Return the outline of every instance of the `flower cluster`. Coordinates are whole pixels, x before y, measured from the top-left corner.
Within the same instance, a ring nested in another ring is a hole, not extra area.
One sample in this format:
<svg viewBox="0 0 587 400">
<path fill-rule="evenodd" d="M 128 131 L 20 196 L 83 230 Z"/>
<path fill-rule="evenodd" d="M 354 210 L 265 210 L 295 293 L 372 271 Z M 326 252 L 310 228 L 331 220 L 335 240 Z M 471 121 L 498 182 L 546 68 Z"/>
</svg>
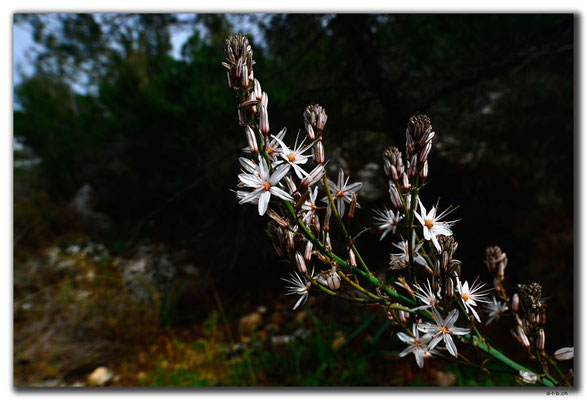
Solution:
<svg viewBox="0 0 587 400">
<path fill-rule="evenodd" d="M 260 215 L 269 217 L 267 232 L 278 255 L 287 261 L 295 271 L 287 278 L 286 295 L 298 295 L 293 310 L 307 302 L 312 290 L 348 301 L 376 306 L 384 311 L 394 327 L 406 331 L 397 333 L 397 338 L 409 346 L 398 355 L 414 354 L 417 365 L 422 368 L 426 358 L 442 355 L 444 349 L 454 358 L 459 356 L 456 341 L 469 344 L 511 367 L 522 383 L 554 384 L 546 366 L 544 325 L 546 321 L 546 307 L 539 284 L 521 285 L 513 296 L 508 297 L 504 282 L 508 256 L 496 245 L 487 249 L 485 262 L 493 279 L 493 287 L 488 287 L 477 277 L 470 283 L 462 277 L 462 262 L 454 258 L 458 245 L 452 234 L 457 221 L 445 218 L 457 208 L 450 207 L 440 213 L 437 201 L 428 203 L 421 194 L 429 174 L 429 156 L 432 151 L 435 134 L 428 116 L 418 113 L 408 120 L 404 153 L 392 146 L 383 152 L 384 171 L 388 179 L 389 206 L 375 211 L 374 226 L 379 232 L 379 240 L 390 243 L 389 272 L 403 290 L 398 291 L 371 271 L 355 246 L 356 237 L 350 234 L 344 222 L 354 217 L 362 182 L 352 182 L 341 168 L 335 181 L 326 177 L 324 136 L 328 117 L 324 108 L 316 104 L 309 105 L 303 112 L 304 137 L 296 136 L 293 146 L 288 146 L 286 127 L 273 135 L 269 125 L 268 96 L 254 76 L 252 50 L 245 36 L 238 34 L 226 39 L 224 67 L 227 71 L 228 85 L 240 100 L 237 108 L 239 124 L 244 130 L 247 145 L 239 159 L 241 171 L 238 177 L 236 195 L 240 204 L 252 203 Z M 515 319 L 514 337 L 540 361 L 545 374 L 536 374 L 529 369 L 519 370 L 519 365 L 488 344 L 476 326 L 485 317 L 481 311 L 487 313 L 487 326 L 506 314 Z M 336 253 L 329 234 L 334 223 L 343 237 L 344 252 Z M 574 348 L 562 348 L 553 355 L 558 361 L 572 359 Z"/>
</svg>

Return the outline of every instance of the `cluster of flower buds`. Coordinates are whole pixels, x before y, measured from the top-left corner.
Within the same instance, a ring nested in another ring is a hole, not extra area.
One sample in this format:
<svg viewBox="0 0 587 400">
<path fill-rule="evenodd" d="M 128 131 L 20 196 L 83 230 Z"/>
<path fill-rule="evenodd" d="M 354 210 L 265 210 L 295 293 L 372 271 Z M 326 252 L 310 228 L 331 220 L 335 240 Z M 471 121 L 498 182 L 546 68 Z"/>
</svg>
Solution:
<svg viewBox="0 0 587 400">
<path fill-rule="evenodd" d="M 239 33 L 231 36 L 225 40 L 224 52 L 225 56 L 225 60 L 222 64 L 227 71 L 228 86 L 236 91 L 247 89 L 254 81 L 253 67 L 254 63 L 252 49 L 247 37 Z"/>
<path fill-rule="evenodd" d="M 406 143 L 408 162 L 408 174 L 410 179 L 414 177 L 419 173 L 421 178 L 424 180 L 428 177 L 428 164 L 427 159 L 432 147 L 432 139 L 435 134 L 432 130 L 432 126 L 430 122 L 430 118 L 424 114 L 416 114 L 409 119 L 408 126 L 406 132 Z"/>
<path fill-rule="evenodd" d="M 529 348 L 531 347 L 541 354 L 545 353 L 545 335 L 544 326 L 546 322 L 546 304 L 542 298 L 542 287 L 537 283 L 527 283 L 529 284 L 518 285 L 518 292 L 512 296 L 512 310 L 515 316 L 517 324 L 514 332 L 512 332 L 514 336 L 524 347 Z"/>
<path fill-rule="evenodd" d="M 458 244 L 452 236 L 439 236 L 438 239 L 440 247 L 440 251 L 433 246 L 432 247 L 431 258 L 434 264 L 434 269 L 433 290 L 437 291 L 439 287 L 444 287 L 446 298 L 449 299 L 454 296 L 455 289 L 455 285 L 454 281 L 455 275 L 460 275 L 461 271 L 461 261 L 454 259 L 453 256 L 456 251 Z"/>
<path fill-rule="evenodd" d="M 503 285 L 503 282 L 505 278 L 505 270 L 507 266 L 508 260 L 506 253 L 502 251 L 499 246 L 491 246 L 486 249 L 486 258 L 485 263 L 488 269 L 489 273 L 493 276 L 494 280 L 494 287 L 496 291 L 502 295 L 502 297 L 505 297 L 505 289 Z"/>
</svg>

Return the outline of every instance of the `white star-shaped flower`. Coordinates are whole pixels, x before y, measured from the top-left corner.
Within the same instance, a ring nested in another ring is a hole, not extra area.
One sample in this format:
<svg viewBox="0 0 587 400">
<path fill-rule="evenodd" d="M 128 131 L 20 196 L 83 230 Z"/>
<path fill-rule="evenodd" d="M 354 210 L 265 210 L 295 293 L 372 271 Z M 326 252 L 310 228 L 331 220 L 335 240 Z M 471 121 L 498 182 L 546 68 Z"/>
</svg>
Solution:
<svg viewBox="0 0 587 400">
<path fill-rule="evenodd" d="M 302 179 L 309 174 L 299 166 L 307 163 L 310 156 L 303 154 L 312 147 L 312 143 L 304 147 L 305 138 L 299 145 L 297 144 L 298 138 L 297 136 L 296 138 L 293 149 L 288 148 L 282 140 L 274 136 L 273 138 L 278 142 L 281 147 L 280 157 L 282 158 L 275 163 L 276 166 L 284 163 L 288 163 L 293 168 L 296 175 L 299 179 Z"/>
<path fill-rule="evenodd" d="M 274 195 L 288 201 L 293 201 L 292 196 L 278 187 L 280 180 L 286 175 L 290 168 L 289 164 L 278 167 L 271 175 L 264 158 L 261 158 L 258 174 L 254 173 L 241 173 L 238 177 L 243 186 L 255 189 L 246 195 L 242 196 L 242 193 L 237 195 L 240 199 L 239 204 L 250 202 L 253 203 L 257 201 L 259 214 L 264 215 L 266 211 L 271 195 Z"/>
<path fill-rule="evenodd" d="M 505 303 L 497 300 L 493 296 L 492 302 L 488 302 L 485 306 L 485 311 L 489 314 L 489 318 L 485 325 L 489 325 L 493 321 L 499 319 L 503 313 L 505 313 L 508 309 L 508 305 Z"/>
<path fill-rule="evenodd" d="M 286 286 L 287 291 L 286 294 L 287 295 L 295 294 L 300 296 L 300 297 L 292 309 L 294 310 L 301 304 L 305 302 L 308 298 L 311 285 L 311 281 L 307 281 L 305 278 L 294 272 L 295 273 L 290 274 L 290 279 L 280 278 L 284 281 L 291 284 L 291 286 Z"/>
<path fill-rule="evenodd" d="M 409 248 L 408 244 L 406 240 L 402 240 L 399 244 L 393 243 L 393 244 L 400 252 L 390 254 L 390 265 L 392 269 L 403 269 L 409 265 Z M 414 261 L 417 264 L 424 266 L 426 265 L 426 260 L 422 255 L 418 253 L 419 249 L 423 246 L 423 242 L 415 246 L 415 238 L 413 235 L 412 240 L 412 250 Z"/>
<path fill-rule="evenodd" d="M 459 278 L 457 273 L 455 272 L 457 283 L 457 289 L 463 303 L 467 312 L 470 310 L 478 322 L 481 322 L 479 317 L 477 313 L 474 308 L 477 306 L 477 302 L 482 302 L 486 303 L 489 301 L 485 298 L 490 291 L 489 289 L 483 290 L 482 289 L 485 284 L 481 283 L 477 284 L 477 278 L 470 287 L 467 281 L 461 282 Z"/>
<path fill-rule="evenodd" d="M 375 226 L 380 230 L 384 230 L 379 240 L 382 240 L 390 231 L 393 234 L 395 234 L 397 226 L 402 217 L 399 211 L 396 213 L 387 209 L 382 210 L 384 211 L 374 210 L 377 215 L 375 217 L 376 221 Z"/>
<path fill-rule="evenodd" d="M 415 215 L 423 227 L 423 233 L 426 240 L 431 240 L 438 251 L 441 251 L 437 236 L 441 235 L 448 236 L 452 236 L 452 231 L 450 228 L 457 221 L 447 221 L 441 222 L 440 220 L 455 209 L 448 209 L 436 216 L 437 207 L 432 207 L 430 211 L 427 213 L 425 208 L 419 198 L 420 212 L 419 214 L 416 210 Z"/>
<path fill-rule="evenodd" d="M 423 287 L 419 284 L 415 284 L 416 290 L 413 295 L 418 298 L 424 305 L 412 309 L 412 311 L 421 310 L 439 306 L 438 303 L 441 298 L 440 287 L 435 295 L 432 289 L 429 280 L 427 280 L 427 287 Z"/>
<path fill-rule="evenodd" d="M 429 349 L 433 349 L 443 339 L 449 353 L 455 357 L 458 357 L 457 349 L 451 335 L 464 335 L 469 333 L 470 329 L 454 327 L 459 315 L 458 309 L 452 310 L 447 316 L 446 320 L 441 316 L 437 309 L 433 307 L 432 312 L 435 324 L 427 323 L 423 323 L 417 328 L 424 333 L 432 335 L 432 338 L 428 345 Z"/>
<path fill-rule="evenodd" d="M 349 176 L 344 181 L 344 171 L 340 168 L 338 176 L 338 180 L 336 184 L 332 181 L 328 179 L 328 184 L 330 188 L 333 198 L 336 202 L 337 210 L 341 218 L 344 214 L 345 210 L 345 203 L 351 203 L 354 193 L 358 191 L 361 188 L 362 184 L 361 182 L 356 182 L 348 185 Z M 325 197 L 321 200 L 328 202 L 328 197 Z M 359 207 L 358 203 L 356 207 Z"/>
<path fill-rule="evenodd" d="M 433 354 L 439 354 L 433 349 L 429 349 L 427 344 L 433 336 L 428 334 L 427 334 L 420 338 L 419 332 L 415 323 L 412 329 L 414 337 L 399 331 L 398 338 L 409 346 L 398 355 L 402 358 L 410 353 L 413 353 L 416 360 L 417 364 L 420 368 L 423 368 L 424 362 L 424 357 L 429 357 Z"/>
</svg>

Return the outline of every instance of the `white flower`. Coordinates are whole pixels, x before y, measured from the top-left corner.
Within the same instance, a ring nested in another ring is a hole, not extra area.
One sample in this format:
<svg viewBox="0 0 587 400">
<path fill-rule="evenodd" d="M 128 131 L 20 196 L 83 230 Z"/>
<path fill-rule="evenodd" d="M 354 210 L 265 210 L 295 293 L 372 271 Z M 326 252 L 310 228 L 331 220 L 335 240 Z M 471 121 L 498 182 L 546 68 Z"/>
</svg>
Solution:
<svg viewBox="0 0 587 400">
<path fill-rule="evenodd" d="M 450 228 L 457 221 L 449 221 L 441 222 L 440 220 L 455 209 L 447 209 L 436 217 L 437 207 L 434 207 L 427 213 L 425 208 L 419 198 L 420 212 L 415 211 L 415 215 L 423 227 L 423 232 L 425 240 L 431 240 L 438 251 L 441 251 L 437 236 L 441 235 L 448 236 L 452 236 L 452 232 Z"/>
<path fill-rule="evenodd" d="M 301 212 L 303 213 L 302 221 L 307 225 L 311 222 L 312 217 L 314 216 L 317 209 L 318 208 L 315 204 L 318 192 L 318 187 L 316 186 L 313 191 L 310 192 L 309 198 L 305 201 L 301 208 Z"/>
<path fill-rule="evenodd" d="M 286 192 L 278 187 L 279 182 L 290 169 L 289 165 L 283 165 L 276 169 L 273 174 L 270 174 L 269 169 L 265 161 L 262 157 L 259 166 L 259 174 L 242 173 L 238 177 L 240 181 L 243 185 L 255 189 L 243 197 L 238 192 L 236 196 L 240 198 L 239 204 L 258 201 L 258 210 L 260 215 L 265 215 L 270 198 L 272 194 L 285 200 L 293 201 L 293 198 Z"/>
<path fill-rule="evenodd" d="M 502 314 L 508 310 L 508 305 L 505 303 L 497 300 L 493 296 L 492 302 L 488 302 L 488 304 L 484 307 L 486 312 L 488 313 L 489 317 L 488 322 L 487 320 L 486 325 L 488 325 L 494 320 L 496 320 L 500 318 Z"/>
<path fill-rule="evenodd" d="M 344 173 L 342 169 L 339 169 L 338 180 L 336 184 L 328 179 L 328 184 L 330 188 L 333 198 L 336 202 L 337 210 L 341 218 L 344 214 L 345 210 L 345 202 L 348 203 L 352 202 L 353 194 L 361 188 L 362 184 L 361 182 L 357 182 L 349 185 L 347 185 L 349 178 L 348 176 L 345 182 L 344 177 Z M 325 197 L 321 200 L 328 202 L 328 197 Z"/>
<path fill-rule="evenodd" d="M 457 283 L 457 288 L 466 311 L 471 311 L 477 321 L 481 322 L 479 317 L 477 313 L 474 308 L 477 306 L 477 302 L 482 302 L 489 303 L 485 298 L 490 289 L 481 290 L 485 284 L 484 283 L 480 283 L 476 285 L 477 279 L 472 283 L 471 288 L 466 280 L 463 285 L 459 278 L 457 273 L 455 272 Z"/>
<path fill-rule="evenodd" d="M 309 295 L 309 291 L 311 286 L 311 282 L 306 280 L 306 279 L 296 273 L 290 274 L 291 279 L 280 278 L 284 281 L 291 284 L 291 286 L 286 286 L 287 291 L 286 295 L 296 294 L 300 296 L 300 297 L 293 308 L 294 311 L 298 306 L 306 301 Z"/>
<path fill-rule="evenodd" d="M 527 371 L 520 370 L 519 373 L 520 376 L 522 380 L 526 383 L 534 384 L 537 380 L 537 375 L 531 372 Z"/>
<path fill-rule="evenodd" d="M 415 284 L 416 290 L 413 295 L 418 298 L 424 304 L 411 310 L 413 311 L 427 309 L 433 307 L 437 307 L 438 302 L 441 298 L 440 287 L 435 295 L 432 289 L 429 280 L 427 280 L 427 288 L 423 288 L 420 284 Z"/>
<path fill-rule="evenodd" d="M 393 234 L 395 234 L 398 222 L 401 220 L 401 215 L 399 211 L 396 213 L 390 210 L 384 209 L 383 211 L 375 210 L 373 211 L 378 215 L 374 217 L 377 221 L 375 225 L 376 225 L 378 229 L 383 230 L 382 236 L 380 238 L 381 241 L 390 231 Z"/>
<path fill-rule="evenodd" d="M 459 314 L 458 310 L 452 310 L 448 315 L 446 319 L 443 319 L 439 312 L 433 306 L 432 311 L 435 324 L 425 323 L 421 324 L 418 328 L 422 332 L 433 335 L 428 345 L 429 349 L 433 349 L 443 339 L 449 353 L 455 357 L 458 357 L 457 349 L 451 335 L 464 335 L 469 333 L 470 329 L 454 327 L 454 325 L 458 318 Z"/>
<path fill-rule="evenodd" d="M 574 355 L 574 347 L 565 347 L 556 351 L 554 354 L 555 359 L 560 361 L 573 359 Z"/>
<path fill-rule="evenodd" d="M 278 160 L 275 164 L 276 166 L 281 164 L 285 162 L 292 166 L 298 178 L 301 179 L 308 175 L 300 166 L 301 165 L 306 164 L 310 156 L 302 154 L 312 147 L 312 143 L 303 148 L 305 137 L 298 147 L 298 143 L 297 145 L 298 137 L 296 137 L 293 150 L 288 148 L 283 141 L 278 138 L 274 136 L 273 138 L 278 142 L 282 149 L 280 155 L 283 160 Z"/>
<path fill-rule="evenodd" d="M 427 344 L 433 336 L 428 334 L 421 337 L 417 328 L 415 323 L 412 330 L 414 335 L 413 337 L 402 332 L 397 333 L 400 340 L 409 345 L 409 346 L 398 355 L 402 358 L 410 353 L 413 353 L 415 357 L 418 366 L 422 368 L 424 364 L 424 358 L 432 355 L 433 354 L 439 354 L 434 350 L 428 348 Z"/>
<path fill-rule="evenodd" d="M 401 251 L 398 253 L 390 253 L 390 264 L 392 269 L 400 269 L 404 268 L 409 265 L 409 248 L 408 244 L 406 240 L 402 240 L 399 244 L 393 243 L 393 245 Z M 424 266 L 426 265 L 426 261 L 424 257 L 418 253 L 419 249 L 422 247 L 423 243 L 421 243 L 415 246 L 415 238 L 413 235 L 412 240 L 412 250 L 414 261 L 417 264 Z"/>
</svg>

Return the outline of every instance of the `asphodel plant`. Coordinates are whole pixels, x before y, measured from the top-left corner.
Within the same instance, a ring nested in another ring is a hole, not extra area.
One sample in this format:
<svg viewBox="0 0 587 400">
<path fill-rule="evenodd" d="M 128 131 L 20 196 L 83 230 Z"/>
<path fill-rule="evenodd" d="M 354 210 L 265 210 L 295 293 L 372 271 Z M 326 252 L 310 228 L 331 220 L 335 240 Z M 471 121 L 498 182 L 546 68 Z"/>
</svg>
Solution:
<svg viewBox="0 0 587 400">
<path fill-rule="evenodd" d="M 288 261 L 294 270 L 287 279 L 286 294 L 299 296 L 292 309 L 297 309 L 304 304 L 310 295 L 323 294 L 383 311 L 398 329 L 397 338 L 405 347 L 398 356 L 413 355 L 418 367 L 423 368 L 428 357 L 439 357 L 478 366 L 489 372 L 486 362 L 490 357 L 509 367 L 520 384 L 572 385 L 572 370 L 563 373 L 561 362 L 573 358 L 573 348 L 559 349 L 552 358 L 545 350 L 546 305 L 538 283 L 519 285 L 516 293 L 508 296 L 504 284 L 507 256 L 498 246 L 489 247 L 486 252 L 486 263 L 493 280 L 491 286 L 476 280 L 471 283 L 461 279 L 461 262 L 454 258 L 457 246 L 451 227 L 458 221 L 445 219 L 456 209 L 450 207 L 444 211 L 424 198 L 424 185 L 430 172 L 428 157 L 433 148 L 435 134 L 429 116 L 417 113 L 407 121 L 404 151 L 392 146 L 383 151 L 383 169 L 388 179 L 389 207 L 375 211 L 375 228 L 381 231 L 380 239 L 394 240 L 389 266 L 399 277 L 390 283 L 380 279 L 371 271 L 354 243 L 356 238 L 344 222 L 354 218 L 362 183 L 353 181 L 340 169 L 335 181 L 327 178 L 323 137 L 326 133 L 327 114 L 324 108 L 316 104 L 309 105 L 303 113 L 304 136 L 295 138 L 293 146 L 287 145 L 286 128 L 276 131 L 271 129 L 268 115 L 269 97 L 254 74 L 253 51 L 246 36 L 237 33 L 226 39 L 222 64 L 226 70 L 228 85 L 238 98 L 237 115 L 247 143 L 239 160 L 241 168 L 235 192 L 240 204 L 250 203 L 256 207 L 260 216 L 268 218 L 267 232 L 278 255 Z M 503 316 L 512 317 L 512 335 L 528 352 L 528 365 L 519 364 L 492 346 L 480 329 L 483 317 L 486 325 Z M 458 350 L 460 346 L 471 346 L 483 355 L 478 362 L 464 357 Z M 329 232 L 337 228 L 344 239 L 344 249 L 333 250 Z"/>
</svg>

